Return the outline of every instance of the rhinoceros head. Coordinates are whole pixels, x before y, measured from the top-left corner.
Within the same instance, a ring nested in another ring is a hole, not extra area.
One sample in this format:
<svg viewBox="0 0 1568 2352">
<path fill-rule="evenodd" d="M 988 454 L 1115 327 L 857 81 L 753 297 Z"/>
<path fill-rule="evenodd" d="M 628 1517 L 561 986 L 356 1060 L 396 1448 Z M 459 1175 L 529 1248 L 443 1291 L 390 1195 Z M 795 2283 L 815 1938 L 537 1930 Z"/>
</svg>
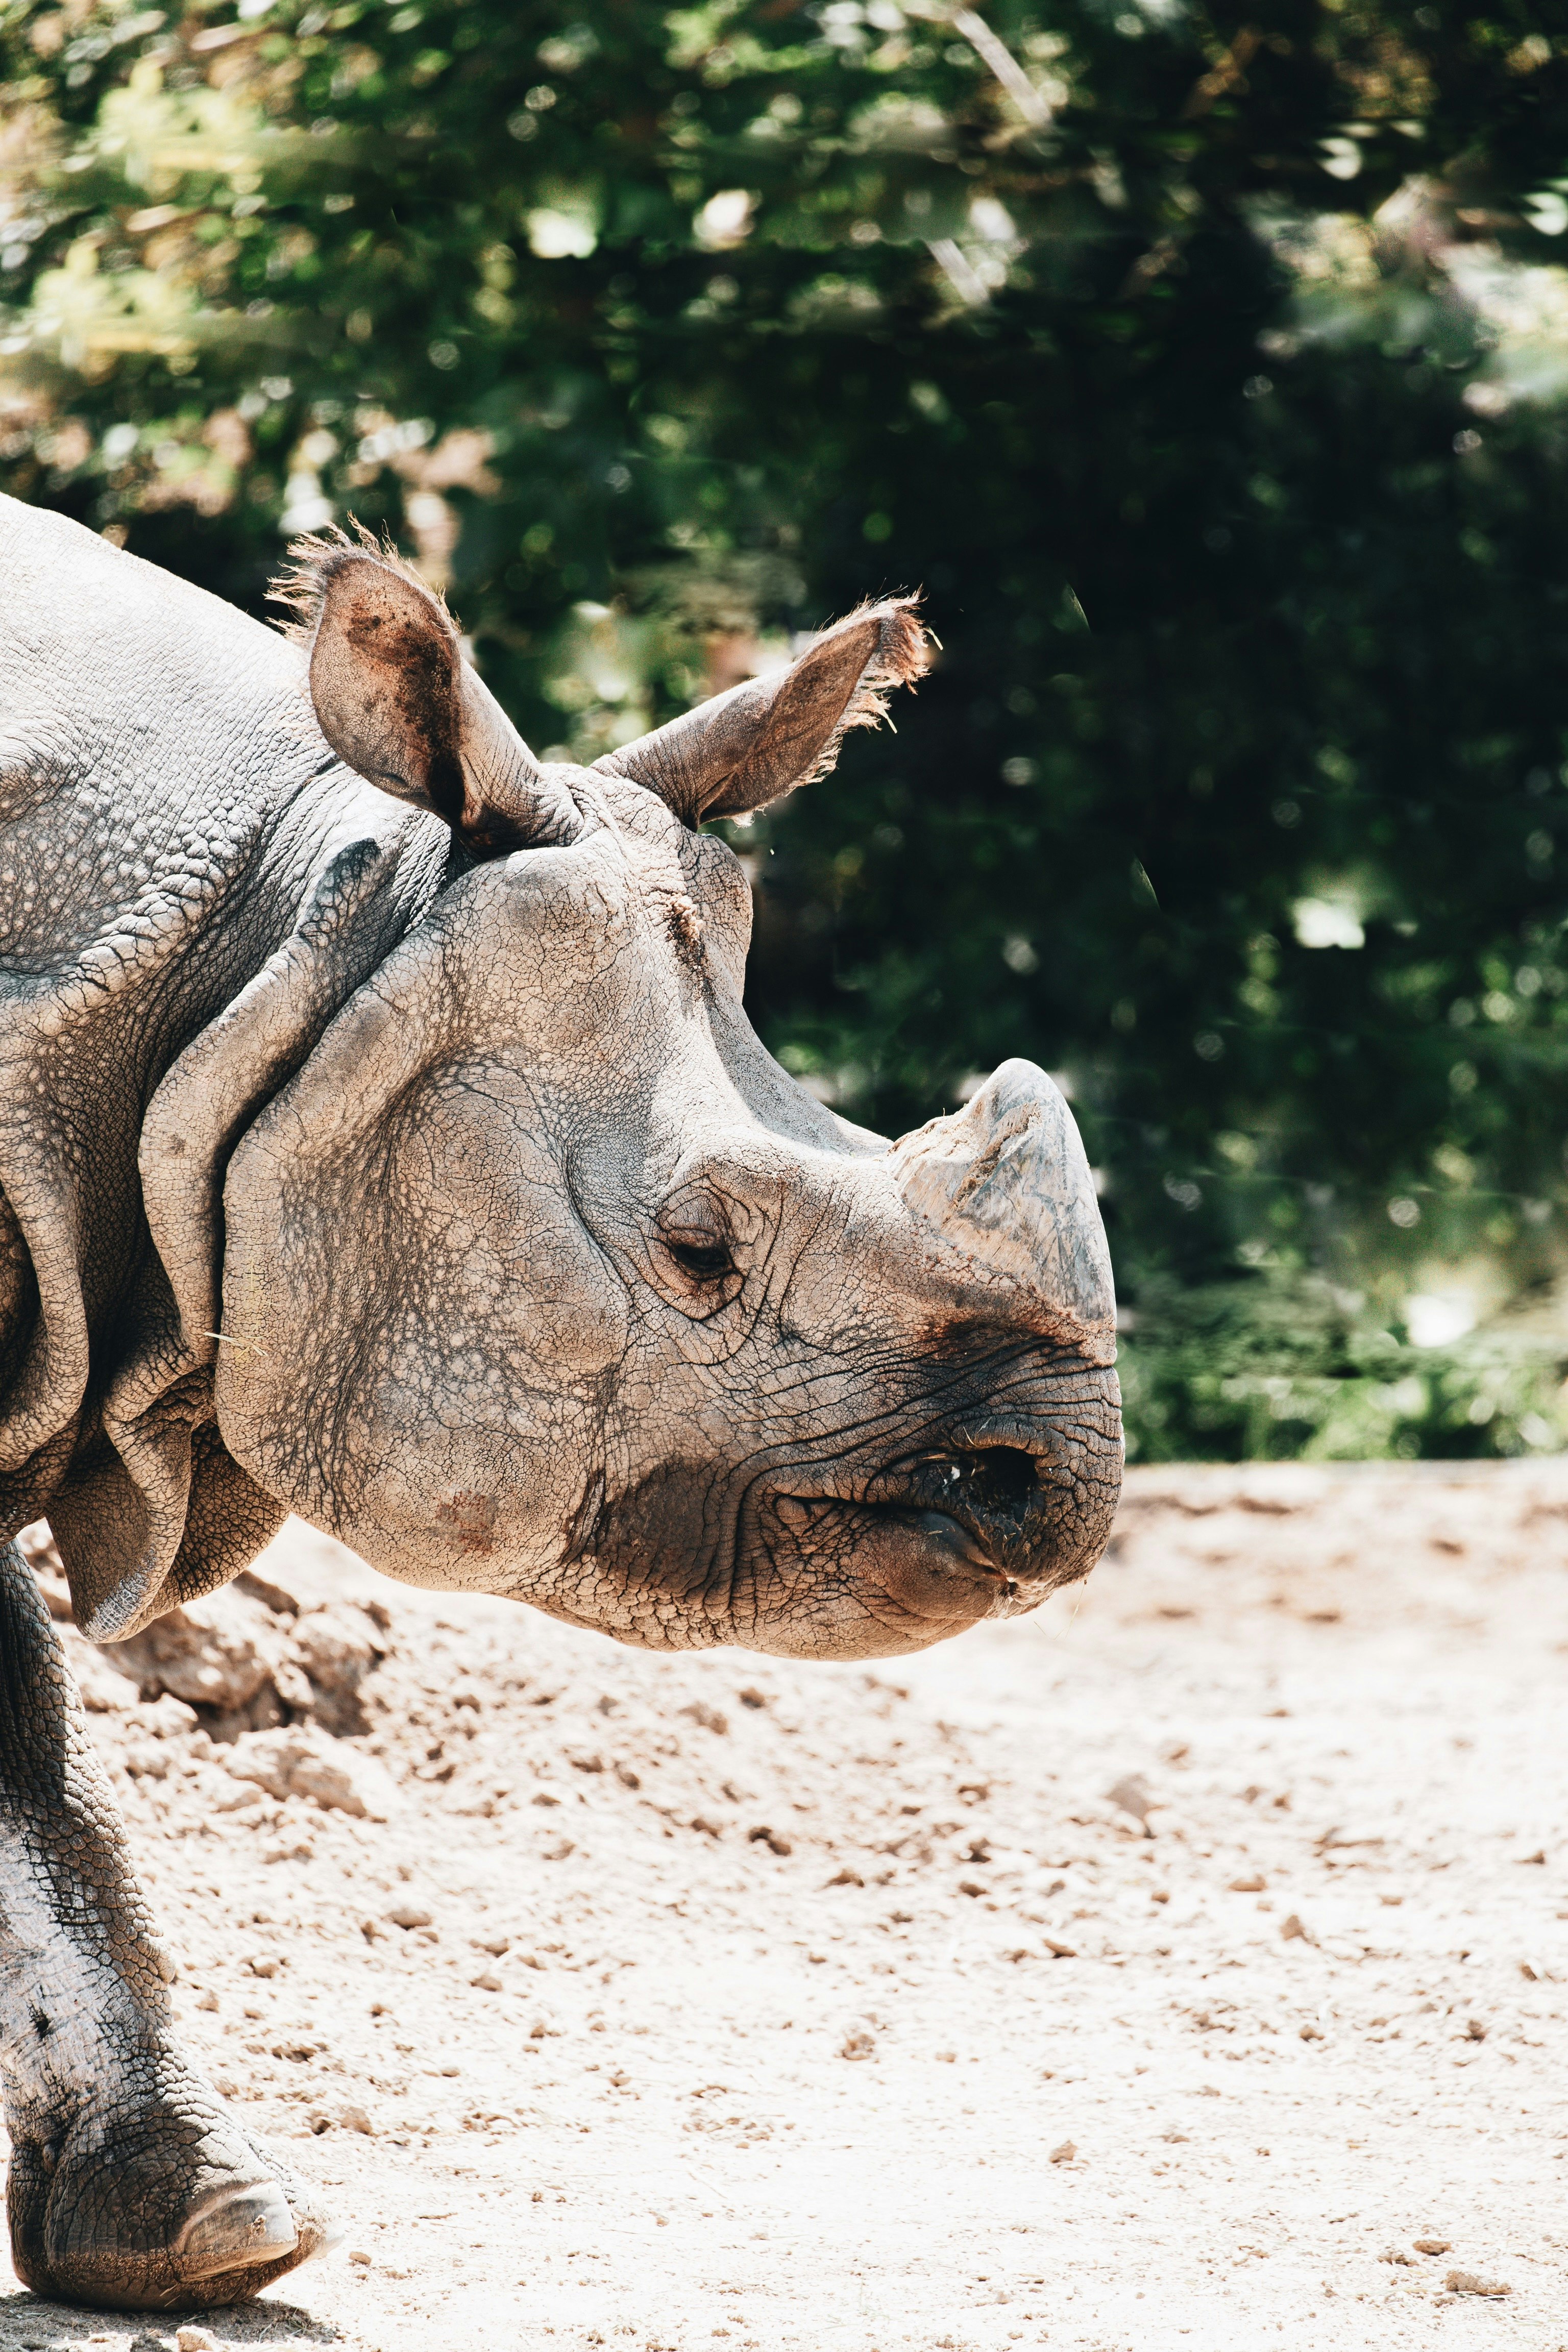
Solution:
<svg viewBox="0 0 1568 2352">
<path fill-rule="evenodd" d="M 442 605 L 375 550 L 342 545 L 307 558 L 310 693 L 332 749 L 374 783 L 442 814 L 474 859 L 376 968 L 239 1143 L 227 1171 L 219 1415 L 225 1444 L 261 1485 L 405 1580 L 507 1592 L 639 1644 L 676 1647 L 733 1642 L 780 1653 L 848 1658 L 917 1648 L 980 1619 L 1025 1610 L 1099 1557 L 1119 1489 L 1120 1444 L 1109 1260 L 1083 1151 L 1062 1096 L 1033 1065 L 1007 1062 L 963 1110 L 889 1146 L 833 1116 L 770 1058 L 741 1009 L 751 898 L 739 861 L 701 821 L 756 807 L 830 764 L 845 729 L 878 717 L 884 690 L 923 667 L 922 638 L 906 602 L 871 605 L 824 635 L 783 675 L 742 686 L 587 769 L 536 763 L 471 669 Z"/>
</svg>

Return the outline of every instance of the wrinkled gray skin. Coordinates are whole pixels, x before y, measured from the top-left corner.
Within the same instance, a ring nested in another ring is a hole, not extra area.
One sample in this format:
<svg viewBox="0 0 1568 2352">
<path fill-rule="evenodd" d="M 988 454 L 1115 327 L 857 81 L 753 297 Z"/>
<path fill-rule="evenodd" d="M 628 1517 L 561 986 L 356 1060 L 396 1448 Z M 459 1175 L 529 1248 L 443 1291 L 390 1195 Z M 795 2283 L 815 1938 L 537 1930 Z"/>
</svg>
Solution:
<svg viewBox="0 0 1568 2352">
<path fill-rule="evenodd" d="M 1120 1436 L 1105 1244 L 1076 1129 L 1044 1073 L 1009 1062 L 961 1112 L 889 1147 L 817 1105 L 761 1048 L 741 1008 L 750 899 L 737 860 L 700 822 L 757 806 L 831 766 L 840 737 L 924 665 L 919 628 L 898 602 L 851 615 L 779 677 L 740 688 L 587 770 L 539 767 L 461 656 L 446 613 L 395 561 L 346 542 L 301 551 L 292 643 L 53 516 L 0 502 L 0 1536 L 47 1516 L 84 1631 L 112 1641 L 234 1575 L 294 1508 L 407 1581 L 505 1593 L 634 1643 L 840 1658 L 894 1654 L 1028 1608 L 1099 1557 L 1119 1489 Z M 0 1552 L 0 2027 L 16 2266 L 37 2290 L 121 2308 L 232 2302 L 318 2250 L 324 2224 L 297 2184 L 233 2120 L 174 2042 L 161 1954 L 47 1615 L 16 1551 Z"/>
</svg>

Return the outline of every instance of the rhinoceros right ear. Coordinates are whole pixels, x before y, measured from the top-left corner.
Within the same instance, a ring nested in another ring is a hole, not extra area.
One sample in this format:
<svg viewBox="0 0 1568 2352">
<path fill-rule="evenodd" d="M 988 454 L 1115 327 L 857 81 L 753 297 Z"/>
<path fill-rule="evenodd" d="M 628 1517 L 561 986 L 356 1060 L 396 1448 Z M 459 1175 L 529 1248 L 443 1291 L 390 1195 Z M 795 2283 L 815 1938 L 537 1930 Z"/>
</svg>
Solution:
<svg viewBox="0 0 1568 2352">
<path fill-rule="evenodd" d="M 888 689 L 915 682 L 928 667 L 927 639 L 914 614 L 914 598 L 906 596 L 864 606 L 821 635 L 787 670 L 735 687 L 596 761 L 596 770 L 632 780 L 658 793 L 684 822 L 694 826 L 705 818 L 744 814 L 831 771 L 847 731 L 877 723 L 885 716 Z"/>
<path fill-rule="evenodd" d="M 572 840 L 582 828 L 579 812 L 562 784 L 546 775 L 463 655 L 458 632 L 445 605 L 393 552 L 363 534 L 358 543 L 340 532 L 298 541 L 290 551 L 292 568 L 273 593 L 300 616 L 298 633 L 308 645 L 310 689 L 319 724 L 331 748 L 347 764 L 393 795 L 440 815 L 475 857 L 485 858 L 543 842 Z"/>
</svg>

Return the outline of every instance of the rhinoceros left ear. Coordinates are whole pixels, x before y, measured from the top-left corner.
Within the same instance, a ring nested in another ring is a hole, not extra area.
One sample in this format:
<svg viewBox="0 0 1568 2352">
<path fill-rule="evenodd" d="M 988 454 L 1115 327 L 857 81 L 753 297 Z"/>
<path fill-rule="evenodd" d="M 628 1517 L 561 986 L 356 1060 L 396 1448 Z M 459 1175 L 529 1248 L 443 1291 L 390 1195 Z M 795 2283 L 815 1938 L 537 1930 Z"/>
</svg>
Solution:
<svg viewBox="0 0 1568 2352">
<path fill-rule="evenodd" d="M 310 688 L 317 719 L 334 752 L 388 793 L 441 815 L 474 856 L 485 858 L 543 842 L 571 840 L 581 829 L 580 814 L 563 786 L 544 772 L 463 655 L 458 632 L 443 602 L 387 547 L 337 532 L 298 541 L 289 551 L 293 569 L 275 586 L 274 596 L 298 613 L 309 654 Z"/>
<path fill-rule="evenodd" d="M 876 725 L 885 715 L 887 692 L 896 685 L 915 683 L 929 665 L 926 636 L 914 614 L 914 597 L 900 597 L 863 607 L 823 633 L 786 671 L 738 686 L 595 761 L 597 771 L 627 778 L 658 793 L 686 824 L 749 813 L 832 770 L 844 735 L 853 728 Z"/>
</svg>

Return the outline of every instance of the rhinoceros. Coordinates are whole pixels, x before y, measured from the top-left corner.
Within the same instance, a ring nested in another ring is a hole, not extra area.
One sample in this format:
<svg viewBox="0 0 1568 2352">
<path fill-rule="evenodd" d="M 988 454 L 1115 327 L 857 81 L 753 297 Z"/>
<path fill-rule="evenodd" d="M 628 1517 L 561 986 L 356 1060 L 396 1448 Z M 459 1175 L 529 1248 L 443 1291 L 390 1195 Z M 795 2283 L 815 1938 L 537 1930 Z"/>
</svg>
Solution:
<svg viewBox="0 0 1568 2352">
<path fill-rule="evenodd" d="M 238 1573 L 293 1510 L 410 1582 L 508 1595 L 629 1643 L 848 1659 L 900 1652 L 1030 1609 L 1100 1556 L 1120 1489 L 1110 1267 L 1089 1167 L 1063 1096 L 1032 1064 L 1006 1061 L 964 1106 L 891 1144 L 833 1114 L 769 1056 L 742 1011 L 751 896 L 740 861 L 704 822 L 748 814 L 832 767 L 841 740 L 924 667 L 924 638 L 909 599 L 874 602 L 819 635 L 787 669 L 724 693 L 585 768 L 536 761 L 475 671 L 446 607 L 387 547 L 330 535 L 296 550 L 289 627 L 274 631 L 58 516 L 0 500 L 0 1504 L 5 1538 L 47 1518 L 86 1635 L 111 1643 Z M 36 1580 L 13 1542 L 0 1550 L 0 2024 L 15 2267 L 35 2290 L 113 2309 L 217 2305 L 251 2294 L 321 2247 L 328 2227 L 311 2195 L 231 2116 L 174 2036 L 164 1956 Z"/>
</svg>

